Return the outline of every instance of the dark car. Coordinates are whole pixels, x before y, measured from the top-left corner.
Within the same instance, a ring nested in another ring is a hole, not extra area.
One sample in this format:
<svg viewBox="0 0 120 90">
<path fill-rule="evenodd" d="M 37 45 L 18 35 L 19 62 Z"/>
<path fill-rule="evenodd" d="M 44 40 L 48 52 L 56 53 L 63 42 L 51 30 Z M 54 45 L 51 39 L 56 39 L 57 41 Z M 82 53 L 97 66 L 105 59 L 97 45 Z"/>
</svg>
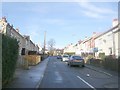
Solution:
<svg viewBox="0 0 120 90">
<path fill-rule="evenodd" d="M 57 59 L 62 59 L 62 57 L 63 56 L 59 55 L 58 54 Z"/>
<path fill-rule="evenodd" d="M 84 59 L 80 56 L 73 55 L 73 57 L 72 55 L 68 61 L 68 65 L 70 66 L 75 65 L 84 67 Z"/>
</svg>

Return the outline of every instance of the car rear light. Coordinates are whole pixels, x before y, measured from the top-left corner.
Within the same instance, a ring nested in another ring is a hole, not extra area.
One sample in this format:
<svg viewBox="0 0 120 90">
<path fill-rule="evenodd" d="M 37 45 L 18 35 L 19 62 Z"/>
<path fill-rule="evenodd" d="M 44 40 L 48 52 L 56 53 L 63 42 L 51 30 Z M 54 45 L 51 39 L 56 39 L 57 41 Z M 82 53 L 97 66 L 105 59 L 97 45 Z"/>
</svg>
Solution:
<svg viewBox="0 0 120 90">
<path fill-rule="evenodd" d="M 75 59 L 70 61 L 74 62 L 80 62 L 80 60 L 79 60 L 78 60 Z"/>
<path fill-rule="evenodd" d="M 79 60 L 74 60 L 74 62 L 82 62 Z"/>
</svg>

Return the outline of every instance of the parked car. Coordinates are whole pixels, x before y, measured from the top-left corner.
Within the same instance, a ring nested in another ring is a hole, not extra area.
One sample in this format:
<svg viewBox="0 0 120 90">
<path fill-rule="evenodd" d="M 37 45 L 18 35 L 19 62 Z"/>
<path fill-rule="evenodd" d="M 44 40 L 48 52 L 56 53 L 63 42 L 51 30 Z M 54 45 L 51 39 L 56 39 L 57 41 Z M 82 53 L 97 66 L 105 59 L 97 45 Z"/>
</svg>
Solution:
<svg viewBox="0 0 120 90">
<path fill-rule="evenodd" d="M 84 67 L 85 65 L 84 60 L 81 56 L 73 55 L 69 58 L 68 65 L 70 66 L 75 65 Z"/>
<path fill-rule="evenodd" d="M 68 61 L 69 59 L 69 55 L 63 55 L 62 57 L 62 61 Z"/>
<path fill-rule="evenodd" d="M 58 54 L 57 59 L 62 59 L 62 57 L 63 56 L 59 55 Z"/>
</svg>

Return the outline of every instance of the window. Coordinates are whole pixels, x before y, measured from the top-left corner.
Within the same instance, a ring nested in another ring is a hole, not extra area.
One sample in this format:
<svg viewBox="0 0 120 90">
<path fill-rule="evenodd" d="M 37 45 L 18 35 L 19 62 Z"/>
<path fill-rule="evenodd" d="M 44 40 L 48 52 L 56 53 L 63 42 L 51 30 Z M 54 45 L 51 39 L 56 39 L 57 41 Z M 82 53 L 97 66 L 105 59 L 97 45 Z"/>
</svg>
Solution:
<svg viewBox="0 0 120 90">
<path fill-rule="evenodd" d="M 112 34 L 109 34 L 107 38 L 107 40 L 112 40 Z"/>
<path fill-rule="evenodd" d="M 62 56 L 65 57 L 66 57 L 66 58 L 70 56 L 66 55 Z"/>
<path fill-rule="evenodd" d="M 25 55 L 25 48 L 22 48 L 21 53 L 21 55 Z"/>
<path fill-rule="evenodd" d="M 79 56 L 73 56 L 74 59 L 83 59 Z"/>
<path fill-rule="evenodd" d="M 112 53 L 112 48 L 110 46 L 109 51 L 110 56 Z"/>
<path fill-rule="evenodd" d="M 104 38 L 103 42 L 106 43 L 106 40 Z"/>
<path fill-rule="evenodd" d="M 13 33 L 11 33 L 11 37 L 13 37 Z"/>
</svg>

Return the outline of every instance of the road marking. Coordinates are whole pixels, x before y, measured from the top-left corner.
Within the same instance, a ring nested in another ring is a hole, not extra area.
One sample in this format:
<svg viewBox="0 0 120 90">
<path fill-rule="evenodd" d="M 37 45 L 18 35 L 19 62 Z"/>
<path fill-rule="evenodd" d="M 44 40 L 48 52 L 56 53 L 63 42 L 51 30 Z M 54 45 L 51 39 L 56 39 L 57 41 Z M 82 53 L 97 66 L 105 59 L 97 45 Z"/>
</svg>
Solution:
<svg viewBox="0 0 120 90">
<path fill-rule="evenodd" d="M 110 76 L 112 76 L 112 75 L 106 72 L 102 71 L 99 71 Z"/>
<path fill-rule="evenodd" d="M 56 67 L 55 64 L 53 67 L 57 68 Z"/>
<path fill-rule="evenodd" d="M 101 70 L 97 70 L 93 68 L 92 68 L 85 66 L 88 68 L 98 72 L 103 73 L 107 75 L 112 76 L 112 74 L 106 72 Z"/>
<path fill-rule="evenodd" d="M 90 87 L 94 89 L 92 90 L 97 90 L 95 88 L 83 79 L 79 76 L 77 76 L 77 77 Z"/>
<path fill-rule="evenodd" d="M 66 64 L 68 63 L 66 62 L 65 62 Z"/>
<path fill-rule="evenodd" d="M 58 71 L 55 71 L 55 77 L 56 75 L 55 82 L 62 83 L 63 80 L 62 77 Z"/>
</svg>

